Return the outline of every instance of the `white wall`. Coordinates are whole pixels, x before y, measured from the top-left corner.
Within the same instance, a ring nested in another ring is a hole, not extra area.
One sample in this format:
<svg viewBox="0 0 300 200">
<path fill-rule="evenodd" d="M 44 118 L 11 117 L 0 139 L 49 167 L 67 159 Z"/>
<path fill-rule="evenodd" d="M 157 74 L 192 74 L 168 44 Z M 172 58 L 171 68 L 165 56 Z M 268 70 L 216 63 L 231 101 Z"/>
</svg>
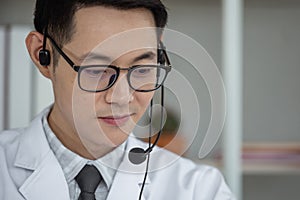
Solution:
<svg viewBox="0 0 300 200">
<path fill-rule="evenodd" d="M 30 30 L 28 26 L 11 26 L 8 32 L 10 39 L 8 42 L 10 47 L 7 56 L 9 66 L 6 66 L 8 70 L 8 105 L 6 105 L 8 108 L 8 127 L 11 128 L 26 126 L 31 119 L 31 108 L 32 92 L 31 87 L 33 83 L 31 81 L 33 80 L 32 73 L 33 68 L 27 53 L 24 40 L 26 36 Z"/>
<path fill-rule="evenodd" d="M 32 17 L 35 0 L 0 0 L 0 24 L 32 24 L 32 21 L 33 17 Z"/>
<path fill-rule="evenodd" d="M 2 130 L 4 129 L 5 117 L 5 80 L 5 64 L 4 60 L 5 54 L 4 48 L 5 50 L 5 27 L 1 27 L 0 25 L 0 130 Z"/>
<path fill-rule="evenodd" d="M 300 2 L 292 1 L 285 1 L 271 6 L 265 3 L 263 4 L 252 2 L 247 4 L 245 27 L 245 87 L 244 91 L 245 101 L 245 130 L 244 139 L 248 141 L 300 141 L 300 108 L 299 104 L 300 100 L 300 91 L 299 89 L 300 81 L 299 77 L 300 73 L 300 58 L 299 50 L 300 42 L 299 38 L 300 32 L 300 26 L 299 22 L 300 14 Z"/>
</svg>

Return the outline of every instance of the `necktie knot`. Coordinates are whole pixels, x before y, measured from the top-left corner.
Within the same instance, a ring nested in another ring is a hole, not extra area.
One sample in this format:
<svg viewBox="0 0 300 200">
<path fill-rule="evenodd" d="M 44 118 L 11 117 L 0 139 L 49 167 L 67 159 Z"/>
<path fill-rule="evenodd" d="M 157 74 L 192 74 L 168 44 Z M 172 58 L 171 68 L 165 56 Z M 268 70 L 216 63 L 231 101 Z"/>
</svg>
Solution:
<svg viewBox="0 0 300 200">
<path fill-rule="evenodd" d="M 91 165 L 85 165 L 75 178 L 75 179 L 79 186 L 81 191 L 81 193 L 79 197 L 79 200 L 95 200 L 95 192 L 97 187 L 102 179 L 102 177 L 98 170 L 95 166 Z"/>
</svg>

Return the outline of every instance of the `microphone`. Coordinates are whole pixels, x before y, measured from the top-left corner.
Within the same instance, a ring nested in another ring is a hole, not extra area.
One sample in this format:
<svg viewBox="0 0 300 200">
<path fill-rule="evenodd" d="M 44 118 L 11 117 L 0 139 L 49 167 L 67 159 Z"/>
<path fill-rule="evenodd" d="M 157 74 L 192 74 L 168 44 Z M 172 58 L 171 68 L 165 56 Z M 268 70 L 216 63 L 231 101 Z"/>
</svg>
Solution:
<svg viewBox="0 0 300 200">
<path fill-rule="evenodd" d="M 135 164 L 136 165 L 143 163 L 146 159 L 146 157 L 152 150 L 152 149 L 150 146 L 147 150 L 143 150 L 145 149 L 138 147 L 136 147 L 131 149 L 128 155 L 128 157 L 131 163 Z M 146 151 L 151 150 L 148 152 Z"/>
<path fill-rule="evenodd" d="M 138 165 L 139 164 L 143 163 L 146 159 L 146 158 L 150 153 L 156 145 L 158 141 L 161 134 L 162 127 L 160 127 L 160 131 L 159 131 L 155 140 L 154 143 L 145 150 L 144 149 L 140 147 L 136 147 L 132 148 L 129 152 L 128 157 L 131 163 Z M 163 118 L 162 115 L 161 118 Z M 162 122 L 161 123 L 162 125 Z M 149 139 L 150 141 L 150 138 Z"/>
<path fill-rule="evenodd" d="M 151 146 L 150 139 L 151 141 L 151 136 L 149 136 L 149 146 L 145 151 L 143 148 L 139 147 L 135 147 L 130 150 L 128 154 L 128 157 L 131 163 L 137 165 L 143 163 L 146 159 L 147 157 L 156 145 L 160 137 L 162 130 L 163 118 L 164 94 L 164 87 L 162 84 L 161 89 L 161 112 L 160 127 L 159 131 L 155 140 L 153 144 Z M 151 100 L 150 109 L 150 120 L 149 133 L 151 134 L 152 130 L 151 132 L 152 113 L 153 100 Z"/>
<path fill-rule="evenodd" d="M 151 136 L 149 136 L 149 146 L 145 151 L 143 148 L 137 147 L 131 149 L 128 154 L 128 159 L 129 157 L 130 162 L 137 165 L 143 163 L 146 159 L 147 157 L 156 145 L 158 141 L 161 134 L 162 128 L 164 100 L 164 86 L 162 83 L 161 88 L 161 111 L 160 128 L 156 138 L 153 144 L 151 146 L 150 139 L 151 141 Z M 166 49 L 163 43 L 160 40 L 159 46 L 162 47 L 158 49 L 158 63 L 161 64 L 165 64 L 165 63 L 170 66 L 171 64 L 169 59 L 167 55 Z M 151 101 L 150 108 L 150 122 L 149 133 L 151 134 L 152 111 L 153 102 L 153 98 Z"/>
</svg>

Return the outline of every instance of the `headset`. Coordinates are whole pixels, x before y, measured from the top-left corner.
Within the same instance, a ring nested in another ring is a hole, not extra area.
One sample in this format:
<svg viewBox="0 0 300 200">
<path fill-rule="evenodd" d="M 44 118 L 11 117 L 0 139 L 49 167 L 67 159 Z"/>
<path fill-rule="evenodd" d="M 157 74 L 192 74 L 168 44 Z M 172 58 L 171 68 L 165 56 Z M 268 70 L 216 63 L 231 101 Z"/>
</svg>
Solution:
<svg viewBox="0 0 300 200">
<path fill-rule="evenodd" d="M 143 163 L 146 159 L 146 158 L 156 145 L 158 141 L 161 134 L 162 128 L 163 115 L 164 99 L 164 86 L 162 83 L 161 88 L 161 111 L 160 128 L 156 138 L 153 144 L 151 145 L 145 150 L 144 149 L 139 147 L 133 148 L 129 151 L 128 157 L 130 161 L 134 164 L 139 164 Z M 160 49 L 160 48 L 156 51 L 158 51 L 158 63 L 161 64 L 165 64 L 166 62 L 165 56 L 166 57 L 167 57 L 164 51 L 166 50 L 164 49 Z M 152 136 L 151 135 L 152 129 L 151 131 L 152 126 L 151 125 L 152 120 L 152 116 L 153 98 L 150 103 L 150 118 L 149 125 L 150 123 L 149 130 L 149 138 L 150 140 Z M 164 47 L 161 41 L 160 44 L 161 48 L 165 48 Z"/>
<path fill-rule="evenodd" d="M 148 145 L 149 143 L 148 149 L 144 149 L 140 147 L 135 147 L 130 150 L 128 154 L 128 159 L 129 157 L 130 162 L 137 165 L 142 163 L 147 159 L 146 167 L 143 181 L 139 196 L 139 200 L 141 200 L 145 184 L 147 177 L 149 165 L 150 158 L 150 154 L 153 149 L 156 145 L 160 138 L 163 126 L 163 118 L 164 98 L 164 86 L 162 83 L 161 88 L 161 107 L 160 114 L 161 112 L 160 121 L 160 127 L 155 140 L 152 145 L 151 142 L 152 135 L 151 137 L 152 127 L 152 115 L 153 99 L 151 100 L 150 105 L 149 135 Z M 171 64 L 166 51 L 166 48 L 162 42 L 160 40 L 158 50 L 157 49 L 158 54 L 158 63 L 161 64 L 166 64 L 170 66 L 171 66 Z"/>
<path fill-rule="evenodd" d="M 50 57 L 51 58 L 49 50 L 46 49 L 46 45 L 47 33 L 47 25 L 44 31 L 43 45 L 42 50 L 39 51 L 39 61 L 41 65 L 46 67 L 47 66 L 50 64 L 50 59 L 51 61 Z"/>
</svg>

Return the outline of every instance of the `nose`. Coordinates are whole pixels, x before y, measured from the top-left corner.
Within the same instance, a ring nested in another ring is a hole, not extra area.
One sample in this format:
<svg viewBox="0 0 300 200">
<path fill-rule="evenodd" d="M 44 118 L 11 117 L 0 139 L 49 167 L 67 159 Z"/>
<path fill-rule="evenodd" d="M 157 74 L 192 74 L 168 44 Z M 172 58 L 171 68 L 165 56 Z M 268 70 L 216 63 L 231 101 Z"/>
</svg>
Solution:
<svg viewBox="0 0 300 200">
<path fill-rule="evenodd" d="M 120 74 L 117 81 L 116 81 L 112 87 L 107 90 L 105 97 L 106 102 L 110 104 L 117 104 L 121 106 L 130 103 L 134 99 L 133 95 L 133 91 L 130 87 L 127 80 L 126 74 Z"/>
</svg>

